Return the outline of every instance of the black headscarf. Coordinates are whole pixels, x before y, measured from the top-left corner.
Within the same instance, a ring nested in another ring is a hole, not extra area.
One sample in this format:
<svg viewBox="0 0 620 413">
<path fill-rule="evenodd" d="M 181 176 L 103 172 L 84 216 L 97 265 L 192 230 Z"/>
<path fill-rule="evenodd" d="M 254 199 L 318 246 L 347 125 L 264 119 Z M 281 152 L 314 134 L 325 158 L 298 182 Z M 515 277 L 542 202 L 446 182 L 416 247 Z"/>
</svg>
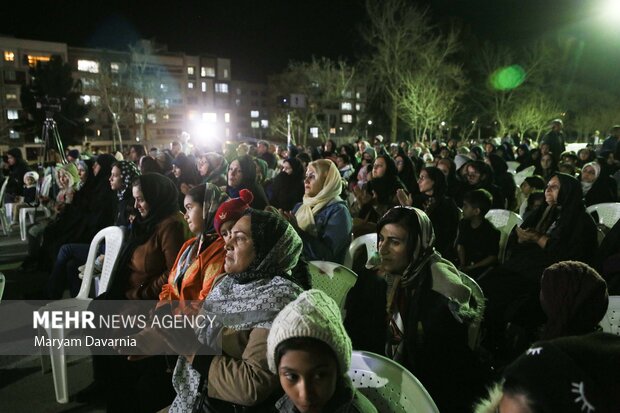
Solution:
<svg viewBox="0 0 620 413">
<path fill-rule="evenodd" d="M 386 155 L 379 155 L 375 160 L 380 158 L 384 160 L 386 164 L 386 170 L 383 176 L 378 178 L 373 178 L 367 185 L 367 192 L 372 194 L 373 190 L 377 195 L 378 203 L 382 205 L 393 205 L 393 199 L 396 194 L 397 189 L 405 187 L 398 176 L 398 171 L 392 158 Z"/>
<path fill-rule="evenodd" d="M 292 174 L 290 175 L 283 171 L 278 174 L 273 180 L 272 195 L 270 202 L 274 207 L 288 211 L 292 210 L 296 203 L 301 202 L 304 194 L 304 169 L 302 164 L 297 158 L 289 158 L 283 161 L 289 163 L 292 169 Z"/>
<path fill-rule="evenodd" d="M 118 263 L 118 273 L 114 278 L 113 284 L 110 288 L 109 297 L 113 299 L 124 299 L 125 295 L 122 289 L 126 286 L 129 273 L 129 264 L 136 248 L 148 240 L 162 221 L 173 214 L 179 212 L 178 205 L 178 192 L 176 186 L 169 178 L 157 173 L 148 173 L 137 177 L 132 186 L 139 185 L 144 199 L 150 208 L 146 217 L 139 215 L 135 219 L 121 251 Z"/>
<path fill-rule="evenodd" d="M 398 173 L 399 178 L 406 188 L 410 193 L 417 193 L 417 183 L 418 177 L 417 173 L 416 168 L 413 162 L 405 153 L 403 149 L 399 147 L 397 157 L 401 157 L 403 163 L 403 167 L 402 171 Z"/>
</svg>

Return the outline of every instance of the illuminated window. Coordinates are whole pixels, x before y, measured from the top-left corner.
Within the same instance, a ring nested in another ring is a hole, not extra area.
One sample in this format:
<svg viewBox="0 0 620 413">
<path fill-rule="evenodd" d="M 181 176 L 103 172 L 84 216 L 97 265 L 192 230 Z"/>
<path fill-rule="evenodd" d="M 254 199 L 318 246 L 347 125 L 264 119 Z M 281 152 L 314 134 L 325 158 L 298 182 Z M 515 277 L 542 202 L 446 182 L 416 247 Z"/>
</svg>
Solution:
<svg viewBox="0 0 620 413">
<path fill-rule="evenodd" d="M 188 82 L 187 86 L 189 90 L 190 89 L 193 89 L 194 87 L 194 82 Z"/>
<path fill-rule="evenodd" d="M 195 73 L 195 67 L 193 66 L 188 66 L 187 69 L 187 74 L 193 76 Z"/>
<path fill-rule="evenodd" d="M 14 52 L 10 51 L 4 51 L 4 60 L 8 62 L 13 62 L 15 61 L 15 57 Z"/>
<path fill-rule="evenodd" d="M 14 109 L 8 109 L 7 112 L 7 119 L 10 120 L 15 120 L 19 119 L 19 117 L 18 110 Z"/>
<path fill-rule="evenodd" d="M 265 120 L 261 120 L 261 127 L 264 128 L 268 128 L 269 126 L 269 121 L 264 119 Z"/>
<path fill-rule="evenodd" d="M 217 120 L 217 114 L 212 112 L 205 112 L 207 113 L 202 113 L 202 120 L 206 122 L 213 123 L 215 123 Z"/>
<path fill-rule="evenodd" d="M 228 69 L 224 68 L 226 69 L 223 69 L 223 78 L 227 79 L 229 76 L 229 74 Z"/>
<path fill-rule="evenodd" d="M 256 111 L 254 110 L 250 112 L 251 119 L 252 118 L 258 118 L 260 116 L 259 111 Z"/>
<path fill-rule="evenodd" d="M 96 87 L 96 80 L 93 78 L 82 78 L 81 80 L 83 88 L 91 88 Z"/>
<path fill-rule="evenodd" d="M 120 64 L 115 62 L 111 62 L 113 63 L 110 63 L 110 71 L 113 73 L 118 73 L 120 69 Z"/>
<path fill-rule="evenodd" d="M 352 109 L 352 103 L 350 102 L 342 102 L 341 105 L 341 110 L 347 111 L 351 111 Z"/>
<path fill-rule="evenodd" d="M 147 114 L 147 120 L 152 123 L 154 124 L 158 121 L 157 120 L 156 114 L 150 113 L 152 114 Z"/>
<path fill-rule="evenodd" d="M 17 100 L 17 94 L 13 93 L 7 93 L 6 96 L 6 100 L 8 101 Z"/>
<path fill-rule="evenodd" d="M 215 85 L 215 89 L 216 93 L 228 93 L 228 84 L 226 83 L 216 83 Z"/>
<path fill-rule="evenodd" d="M 140 124 L 144 123 L 144 118 L 142 114 L 136 113 L 135 114 L 135 123 Z"/>
<path fill-rule="evenodd" d="M 83 95 L 81 98 L 84 103 L 87 104 L 93 104 L 91 105 L 96 106 L 99 104 L 100 98 L 99 96 L 93 95 Z"/>
<path fill-rule="evenodd" d="M 196 112 L 194 111 L 190 111 L 188 114 L 188 120 L 195 120 L 196 118 Z"/>
<path fill-rule="evenodd" d="M 356 103 L 355 106 L 355 110 L 358 111 L 363 111 L 364 109 L 364 105 L 359 103 Z"/>
<path fill-rule="evenodd" d="M 201 77 L 215 77 L 215 68 L 213 67 L 208 67 L 202 66 L 201 69 Z"/>
<path fill-rule="evenodd" d="M 318 138 L 319 136 L 319 128 L 317 127 L 311 127 L 310 129 L 310 133 L 313 138 Z"/>
<path fill-rule="evenodd" d="M 140 109 L 144 108 L 144 103 L 143 99 L 139 98 L 134 98 L 134 106 L 136 109 Z"/>
<path fill-rule="evenodd" d="M 346 123 L 350 124 L 353 123 L 353 116 L 350 114 L 343 114 L 341 118 L 342 122 L 342 123 Z"/>
<path fill-rule="evenodd" d="M 251 128 L 257 129 L 261 126 L 260 125 L 259 121 L 252 121 L 251 124 Z"/>
<path fill-rule="evenodd" d="M 78 60 L 78 70 L 84 72 L 95 73 L 99 73 L 99 64 L 97 61 L 89 60 L 84 60 L 80 59 L 82 60 Z"/>
<path fill-rule="evenodd" d="M 224 115 L 224 119 L 225 123 L 230 123 L 230 113 L 225 113 Z"/>
<path fill-rule="evenodd" d="M 207 92 L 207 83 L 205 82 L 201 82 L 201 88 L 202 92 Z"/>
</svg>

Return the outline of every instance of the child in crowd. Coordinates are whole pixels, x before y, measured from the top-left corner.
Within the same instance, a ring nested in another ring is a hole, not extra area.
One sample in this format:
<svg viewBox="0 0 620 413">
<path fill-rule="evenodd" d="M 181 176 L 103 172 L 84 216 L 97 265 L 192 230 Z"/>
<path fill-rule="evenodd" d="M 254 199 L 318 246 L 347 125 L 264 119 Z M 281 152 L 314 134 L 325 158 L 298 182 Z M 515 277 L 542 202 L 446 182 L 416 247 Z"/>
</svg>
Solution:
<svg viewBox="0 0 620 413">
<path fill-rule="evenodd" d="M 321 412 L 325 413 L 338 412 L 364 413 L 377 412 L 376 408 L 360 393 L 353 387 L 347 373 L 350 366 L 352 345 L 343 325 L 339 308 L 333 300 L 320 290 L 313 289 L 304 292 L 294 301 L 290 303 L 278 314 L 273 323 L 267 341 L 267 357 L 270 370 L 278 375 L 285 394 L 276 404 L 277 411 L 291 413 Z"/>
<path fill-rule="evenodd" d="M 465 194 L 463 202 L 463 218 L 459 224 L 458 236 L 456 241 L 460 267 L 462 271 L 475 278 L 479 278 L 497 262 L 499 250 L 500 233 L 485 217 L 493 202 L 491 193 L 483 189 L 478 189 Z"/>
<path fill-rule="evenodd" d="M 533 175 L 526 178 L 520 185 L 521 195 L 522 202 L 521 202 L 519 210 L 519 215 L 525 220 L 525 213 L 534 210 L 528 206 L 530 206 L 530 195 L 537 192 L 544 192 L 545 188 L 545 183 L 542 177 L 537 175 Z"/>
<path fill-rule="evenodd" d="M 23 208 L 31 207 L 35 207 L 37 203 L 37 184 L 39 177 L 38 173 L 33 171 L 29 171 L 24 174 L 23 180 L 24 184 L 23 191 L 23 195 L 18 203 L 13 204 L 13 210 L 12 217 L 13 223 L 17 223 L 19 216 L 19 211 Z"/>
</svg>

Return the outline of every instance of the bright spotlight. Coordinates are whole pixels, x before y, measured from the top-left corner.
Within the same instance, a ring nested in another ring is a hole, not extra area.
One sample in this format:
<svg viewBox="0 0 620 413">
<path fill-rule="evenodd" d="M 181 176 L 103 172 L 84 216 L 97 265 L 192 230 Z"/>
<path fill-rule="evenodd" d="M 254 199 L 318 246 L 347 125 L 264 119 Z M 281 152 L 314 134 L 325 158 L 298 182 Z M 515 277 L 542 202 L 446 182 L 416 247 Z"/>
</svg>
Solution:
<svg viewBox="0 0 620 413">
<path fill-rule="evenodd" d="M 620 19 L 620 0 L 606 0 L 603 6 L 603 10 L 604 16 L 608 19 L 612 20 L 616 20 L 616 21 Z"/>
</svg>

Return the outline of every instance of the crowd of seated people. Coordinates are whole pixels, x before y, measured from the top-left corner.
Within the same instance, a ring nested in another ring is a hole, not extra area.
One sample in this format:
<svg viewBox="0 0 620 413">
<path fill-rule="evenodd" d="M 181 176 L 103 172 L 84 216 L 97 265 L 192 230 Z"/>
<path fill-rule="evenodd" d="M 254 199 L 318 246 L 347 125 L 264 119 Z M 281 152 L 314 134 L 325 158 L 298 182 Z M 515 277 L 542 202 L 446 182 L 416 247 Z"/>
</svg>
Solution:
<svg viewBox="0 0 620 413">
<path fill-rule="evenodd" d="M 104 396 L 109 411 L 235 411 L 241 406 L 248 411 L 340 411 L 371 412 L 378 411 L 346 378 L 352 349 L 371 351 L 393 359 L 420 379 L 441 412 L 472 412 L 488 386 L 497 385 L 476 411 L 506 411 L 520 401 L 533 412 L 543 405 L 561 406 L 534 386 L 531 349 L 541 348 L 553 358 L 541 360 L 542 365 L 567 356 L 581 371 L 591 348 L 605 344 L 602 353 L 618 351 L 618 340 L 596 331 L 607 308 L 609 295 L 620 292 L 620 225 L 612 227 L 599 248 L 596 224 L 585 207 L 617 200 L 616 173 L 620 167 L 613 150 L 598 155 L 593 147 L 567 153 L 556 124 L 538 148 L 527 140 L 517 142 L 510 138 L 466 146 L 455 139 L 416 144 L 387 142 L 381 137 L 340 145 L 332 140 L 317 148 L 277 147 L 265 141 L 223 151 L 186 149 L 177 141 L 165 150 L 132 146 L 126 158 L 103 153 L 87 159 L 74 150 L 68 162 L 31 173 L 18 148 L 7 153 L 10 181 L 6 202 L 48 206 L 54 214 L 28 227 L 29 257 L 22 270 L 48 271 L 49 277 L 40 298 L 58 299 L 76 295 L 80 288 L 79 267 L 85 263 L 91 239 L 103 228 L 113 225 L 124 228 L 125 237 L 109 287 L 97 300 L 154 300 L 157 312 L 178 311 L 175 302 L 194 300 L 188 311 L 220 314 L 223 321 L 218 330 L 198 329 L 185 340 L 194 348 L 193 355 L 174 346 L 164 331 L 146 328 L 134 334 L 140 348 L 167 356 L 138 357 L 125 355 L 93 357 L 94 382 L 78 394 L 78 402 Z M 343 320 L 337 304 L 323 292 L 312 289 L 308 261 L 328 261 L 343 266 L 353 238 L 367 233 L 376 238 L 376 252 L 353 254 L 351 268 L 359 277 L 347 296 Z M 485 217 L 491 209 L 510 210 L 524 218 L 509 235 L 504 255 L 500 256 L 500 231 Z M 222 336 L 222 355 L 206 356 L 200 349 L 216 338 Z M 599 392 L 595 411 L 613 411 L 614 401 Z M 534 171 L 517 186 L 513 174 L 530 166 Z M 472 326 L 481 326 L 481 345 L 472 345 Z M 618 374 L 608 373 L 606 387 L 618 389 Z M 106 252 L 103 244 L 96 255 L 99 268 Z M 474 279 L 485 296 L 481 302 Z M 549 371 L 550 376 L 573 373 Z M 330 384 L 315 381 L 319 374 Z M 592 361 L 602 356 L 592 350 Z M 587 378 L 599 384 L 596 374 Z"/>
</svg>

